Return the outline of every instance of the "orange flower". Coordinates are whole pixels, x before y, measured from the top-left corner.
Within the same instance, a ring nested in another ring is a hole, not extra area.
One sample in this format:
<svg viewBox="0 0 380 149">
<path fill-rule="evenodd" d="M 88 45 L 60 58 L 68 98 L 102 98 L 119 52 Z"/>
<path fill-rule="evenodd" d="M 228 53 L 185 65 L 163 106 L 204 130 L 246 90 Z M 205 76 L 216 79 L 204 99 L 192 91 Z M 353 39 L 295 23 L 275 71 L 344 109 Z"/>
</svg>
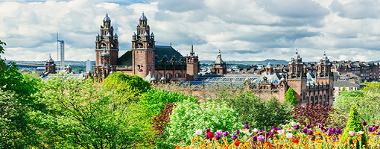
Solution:
<svg viewBox="0 0 380 149">
<path fill-rule="evenodd" d="M 195 141 L 195 139 L 191 139 L 191 143 L 194 143 Z"/>
<path fill-rule="evenodd" d="M 184 143 L 185 140 L 181 140 L 180 143 Z"/>
<path fill-rule="evenodd" d="M 357 140 L 355 139 L 351 140 L 354 142 L 352 143 L 357 143 Z"/>
</svg>

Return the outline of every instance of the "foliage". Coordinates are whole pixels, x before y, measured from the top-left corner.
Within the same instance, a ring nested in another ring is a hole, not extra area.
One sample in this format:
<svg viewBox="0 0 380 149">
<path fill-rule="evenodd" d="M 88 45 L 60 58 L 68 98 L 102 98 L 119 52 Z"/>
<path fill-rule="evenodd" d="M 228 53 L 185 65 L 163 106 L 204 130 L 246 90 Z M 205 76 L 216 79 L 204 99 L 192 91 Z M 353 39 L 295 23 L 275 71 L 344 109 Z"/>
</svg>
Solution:
<svg viewBox="0 0 380 149">
<path fill-rule="evenodd" d="M 155 116 L 152 120 L 153 128 L 157 131 L 156 135 L 159 136 L 161 136 L 164 132 L 164 128 L 166 125 L 170 120 L 170 116 L 175 105 L 171 103 L 167 103 L 166 105 L 165 103 L 165 108 L 162 110 L 160 110 L 160 115 Z"/>
<path fill-rule="evenodd" d="M 44 109 L 30 112 L 31 118 L 34 124 L 41 136 L 40 140 L 42 144 L 49 148 L 124 148 L 130 147 L 136 140 L 134 135 L 139 131 L 132 126 L 139 125 L 132 120 L 133 111 L 129 111 L 130 107 L 117 101 L 118 99 L 113 98 L 113 94 L 108 94 L 102 91 L 99 84 L 95 83 L 88 79 L 83 81 L 72 79 L 64 80 L 65 76 L 57 76 L 46 81 L 46 87 L 34 95 L 39 100 L 37 101 L 46 106 Z"/>
<path fill-rule="evenodd" d="M 370 85 L 363 91 L 352 91 L 343 93 L 343 94 L 336 98 L 336 100 L 334 104 L 334 108 L 341 109 L 344 114 L 347 115 L 350 113 L 350 107 L 356 104 L 359 114 L 363 121 L 367 121 L 369 125 L 373 125 L 378 124 L 380 123 L 380 111 L 377 109 L 380 109 L 380 104 L 378 104 L 380 101 L 380 91 L 376 89 L 376 85 Z"/>
<path fill-rule="evenodd" d="M 368 139 L 367 136 L 366 132 L 363 126 L 362 121 L 359 116 L 359 114 L 355 105 L 354 105 L 350 108 L 351 110 L 348 121 L 343 133 L 342 139 L 348 141 L 350 145 L 351 144 L 357 144 L 355 145 L 359 148 L 363 145 L 359 142 L 355 143 L 353 143 L 354 138 L 356 140 L 361 136 L 361 142 L 365 142 L 362 144 L 365 145 Z M 349 133 L 350 131 L 355 132 L 361 132 L 365 133 L 360 135 L 360 136 L 357 133 L 355 136 L 351 136 Z"/>
<path fill-rule="evenodd" d="M 336 128 L 341 129 L 345 128 L 346 125 L 348 120 L 348 116 L 341 111 L 343 110 L 338 109 L 334 109 L 336 110 L 329 111 L 329 115 L 327 120 L 326 123 L 329 127 L 332 127 Z"/>
<path fill-rule="evenodd" d="M 189 96 L 185 96 L 183 93 L 181 94 L 177 92 L 172 92 L 164 90 L 160 90 L 152 89 L 145 92 L 147 93 L 142 94 L 138 103 L 138 104 L 142 105 L 143 109 L 142 110 L 145 116 L 146 117 L 142 117 L 142 119 L 149 121 L 155 116 L 160 114 L 160 110 L 164 109 L 165 108 L 165 104 L 170 103 L 175 103 L 188 99 L 193 102 L 197 102 L 197 99 L 193 97 Z"/>
<path fill-rule="evenodd" d="M 297 105 L 290 113 L 303 125 L 307 125 L 316 126 L 318 123 L 325 124 L 329 116 L 329 112 L 333 111 L 334 110 L 333 108 L 319 105 L 315 106 L 305 106 Z"/>
<path fill-rule="evenodd" d="M 243 126 L 238 120 L 238 116 L 233 109 L 227 107 L 226 103 L 207 102 L 202 104 L 195 103 L 188 100 L 184 100 L 183 102 L 177 104 L 170 117 L 170 121 L 171 122 L 167 123 L 166 132 L 168 133 L 166 137 L 167 144 L 172 144 L 179 141 L 187 139 L 191 139 L 195 131 L 199 129 L 203 130 L 207 128 L 212 131 L 221 130 L 228 130 L 231 132 Z"/>
<path fill-rule="evenodd" d="M 134 75 L 124 74 L 120 72 L 116 72 L 106 78 L 103 82 L 103 89 L 106 91 L 110 92 L 115 95 L 115 98 L 122 100 L 130 101 L 130 100 L 138 98 L 138 97 L 141 93 L 145 92 L 150 89 L 150 83 L 145 81 L 140 77 L 136 75 Z"/>
<path fill-rule="evenodd" d="M 284 103 L 289 103 L 294 106 L 296 106 L 298 103 L 297 104 L 296 99 L 294 91 L 292 87 L 293 86 L 290 86 L 287 91 L 285 95 L 285 98 Z"/>
<path fill-rule="evenodd" d="M 345 91 L 346 93 L 346 86 L 344 85 L 340 93 L 338 94 L 340 95 L 344 93 Z"/>
<path fill-rule="evenodd" d="M 257 127 L 262 130 L 264 126 L 270 127 L 271 126 L 276 126 L 280 124 L 285 123 L 286 121 L 291 119 L 291 115 L 288 112 L 288 105 L 279 103 L 275 97 L 271 97 L 268 102 L 258 97 L 249 91 L 245 92 L 243 90 L 239 90 L 234 93 L 230 93 L 225 91 L 221 91 L 216 99 L 211 99 L 211 101 L 220 102 L 225 102 L 230 107 L 236 111 L 239 115 L 239 121 L 242 123 Z"/>
</svg>

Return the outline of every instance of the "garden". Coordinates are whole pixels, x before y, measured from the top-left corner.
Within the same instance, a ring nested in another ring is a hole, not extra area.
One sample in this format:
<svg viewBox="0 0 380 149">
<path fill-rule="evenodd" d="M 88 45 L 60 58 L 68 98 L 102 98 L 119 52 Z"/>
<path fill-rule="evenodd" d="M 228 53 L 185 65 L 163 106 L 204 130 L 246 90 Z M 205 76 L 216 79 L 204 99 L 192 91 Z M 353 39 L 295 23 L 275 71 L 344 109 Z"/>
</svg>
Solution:
<svg viewBox="0 0 380 149">
<path fill-rule="evenodd" d="M 295 101 L 294 92 L 290 87 L 286 95 L 286 99 L 284 103 L 279 102 L 275 97 L 264 99 L 258 97 L 251 92 L 238 89 L 232 92 L 227 88 L 218 92 L 216 97 L 200 101 L 192 96 L 186 96 L 182 93 L 172 92 L 151 87 L 149 83 L 137 76 L 128 75 L 116 72 L 102 81 L 95 78 L 83 80 L 70 79 L 63 73 L 44 82 L 38 77 L 32 74 L 21 74 L 14 63 L 8 62 L 3 58 L 0 63 L 0 148 L 161 148 L 166 149 L 173 148 L 380 148 L 380 85 L 376 83 L 367 83 L 364 89 L 357 91 L 344 91 L 335 100 L 334 107 L 314 106 L 301 107 Z M 0 54 L 4 54 L 5 43 L 0 41 Z"/>
</svg>

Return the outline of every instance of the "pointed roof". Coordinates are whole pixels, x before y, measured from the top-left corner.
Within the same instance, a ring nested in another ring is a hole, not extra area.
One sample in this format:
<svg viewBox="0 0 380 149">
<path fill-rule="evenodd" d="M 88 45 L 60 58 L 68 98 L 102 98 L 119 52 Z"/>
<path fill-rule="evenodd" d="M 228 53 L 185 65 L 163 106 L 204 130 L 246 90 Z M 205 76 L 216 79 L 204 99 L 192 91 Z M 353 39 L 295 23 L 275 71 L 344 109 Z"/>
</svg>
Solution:
<svg viewBox="0 0 380 149">
<path fill-rule="evenodd" d="M 105 17 L 104 17 L 103 21 L 107 21 L 110 22 L 111 21 L 110 18 L 109 19 L 107 12 Z"/>
<path fill-rule="evenodd" d="M 300 59 L 300 54 L 299 56 L 298 52 L 296 48 L 296 52 L 294 56 L 292 57 L 295 59 Z"/>
<path fill-rule="evenodd" d="M 322 58 L 322 60 L 328 60 L 328 57 L 326 55 L 325 50 Z"/>
<path fill-rule="evenodd" d="M 152 75 L 151 74 L 149 70 L 149 74 L 144 78 L 142 79 L 149 82 L 152 80 L 156 80 L 156 78 Z"/>
<path fill-rule="evenodd" d="M 140 16 L 140 20 L 147 20 L 146 16 L 145 16 L 143 11 L 141 18 Z"/>
<path fill-rule="evenodd" d="M 273 67 L 270 63 L 269 61 L 268 64 L 266 68 L 273 68 Z"/>
</svg>

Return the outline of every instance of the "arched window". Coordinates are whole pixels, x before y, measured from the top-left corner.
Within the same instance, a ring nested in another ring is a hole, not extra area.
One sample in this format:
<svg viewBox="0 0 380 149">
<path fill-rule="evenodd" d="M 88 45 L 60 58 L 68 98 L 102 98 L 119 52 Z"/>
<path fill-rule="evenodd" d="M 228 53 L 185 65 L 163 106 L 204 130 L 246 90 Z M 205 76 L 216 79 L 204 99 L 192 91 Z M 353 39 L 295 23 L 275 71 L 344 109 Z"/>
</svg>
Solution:
<svg viewBox="0 0 380 149">
<path fill-rule="evenodd" d="M 326 96 L 325 93 L 323 99 L 326 99 Z"/>
<path fill-rule="evenodd" d="M 177 73 L 175 76 L 175 78 L 179 78 L 179 74 Z"/>
<path fill-rule="evenodd" d="M 320 96 L 319 99 L 322 100 L 322 95 L 318 95 Z"/>
<path fill-rule="evenodd" d="M 312 95 L 311 97 L 311 101 L 314 101 L 314 97 Z"/>
</svg>

